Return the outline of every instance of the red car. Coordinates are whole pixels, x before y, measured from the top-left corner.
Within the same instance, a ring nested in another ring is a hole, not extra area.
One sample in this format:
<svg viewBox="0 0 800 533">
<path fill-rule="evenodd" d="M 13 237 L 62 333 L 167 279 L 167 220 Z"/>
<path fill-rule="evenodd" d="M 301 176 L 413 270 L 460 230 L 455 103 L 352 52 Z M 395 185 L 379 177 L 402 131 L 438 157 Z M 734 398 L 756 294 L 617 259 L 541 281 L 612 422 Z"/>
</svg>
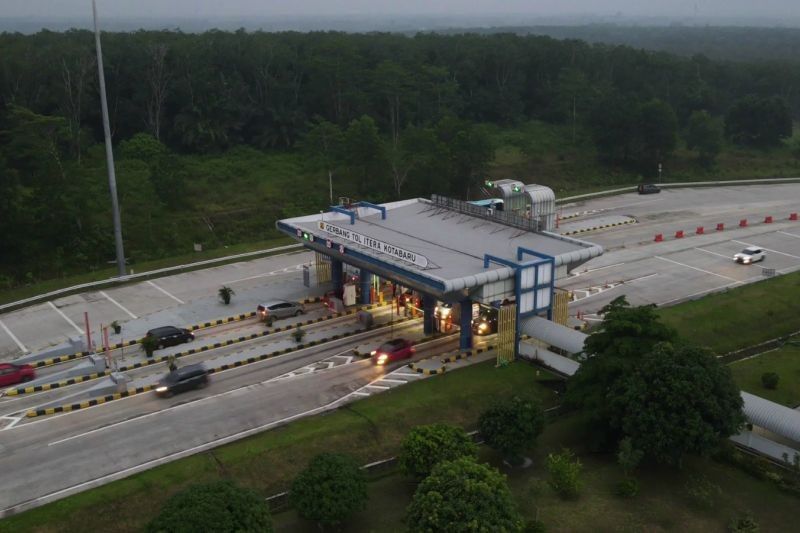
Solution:
<svg viewBox="0 0 800 533">
<path fill-rule="evenodd" d="M 35 369 L 30 365 L 17 365 L 9 363 L 0 363 L 0 386 L 8 386 L 23 382 L 32 381 L 35 377 Z"/>
<path fill-rule="evenodd" d="M 373 363 L 377 365 L 384 365 L 394 361 L 410 358 L 414 354 L 415 350 L 412 342 L 404 339 L 396 339 L 386 342 L 377 349 L 372 351 L 371 354 Z"/>
</svg>

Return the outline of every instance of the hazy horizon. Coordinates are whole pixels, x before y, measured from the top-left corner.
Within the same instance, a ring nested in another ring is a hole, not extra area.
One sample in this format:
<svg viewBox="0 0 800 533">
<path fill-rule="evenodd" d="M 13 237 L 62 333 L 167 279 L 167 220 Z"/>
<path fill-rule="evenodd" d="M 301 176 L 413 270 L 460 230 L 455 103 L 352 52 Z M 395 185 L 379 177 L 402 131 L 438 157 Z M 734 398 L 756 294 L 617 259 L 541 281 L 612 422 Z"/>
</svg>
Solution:
<svg viewBox="0 0 800 533">
<path fill-rule="evenodd" d="M 172 0 L 168 2 L 161 0 L 97 0 L 98 9 L 105 17 L 174 17 L 302 16 L 371 15 L 404 16 L 446 15 L 502 15 L 561 16 L 588 15 L 603 16 L 620 14 L 637 17 L 682 17 L 693 16 L 729 18 L 794 18 L 800 15 L 797 0 L 762 0 L 756 4 L 750 0 L 607 0 L 601 3 L 591 0 L 505 0 L 501 2 L 486 0 L 440 0 L 434 3 L 427 0 L 341 0 L 334 3 L 327 0 L 296 0 L 290 3 L 274 0 Z M 0 17 L 32 17 L 69 18 L 91 15 L 91 0 L 3 0 L 0 10 Z"/>
</svg>

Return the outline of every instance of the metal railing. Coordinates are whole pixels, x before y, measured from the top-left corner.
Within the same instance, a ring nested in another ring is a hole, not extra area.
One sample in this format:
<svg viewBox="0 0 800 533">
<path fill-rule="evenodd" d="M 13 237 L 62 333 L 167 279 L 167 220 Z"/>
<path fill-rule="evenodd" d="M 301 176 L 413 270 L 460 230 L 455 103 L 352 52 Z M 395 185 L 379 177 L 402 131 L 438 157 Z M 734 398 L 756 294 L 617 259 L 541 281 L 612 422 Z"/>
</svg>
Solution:
<svg viewBox="0 0 800 533">
<path fill-rule="evenodd" d="M 529 218 L 513 213 L 480 206 L 468 202 L 439 195 L 433 194 L 431 200 L 435 207 L 445 209 L 474 217 L 483 219 L 526 231 L 535 232 L 539 231 L 539 222 L 535 219 Z"/>
</svg>

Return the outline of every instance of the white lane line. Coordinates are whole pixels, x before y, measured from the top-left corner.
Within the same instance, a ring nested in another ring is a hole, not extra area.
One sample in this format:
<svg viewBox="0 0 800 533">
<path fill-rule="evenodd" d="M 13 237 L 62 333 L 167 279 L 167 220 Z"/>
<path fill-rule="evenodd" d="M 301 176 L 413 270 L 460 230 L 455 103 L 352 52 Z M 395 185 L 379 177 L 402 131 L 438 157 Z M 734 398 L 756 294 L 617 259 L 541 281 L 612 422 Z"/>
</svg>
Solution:
<svg viewBox="0 0 800 533">
<path fill-rule="evenodd" d="M 275 270 L 270 272 L 259 274 L 247 277 L 223 282 L 225 285 L 242 282 L 244 281 L 248 281 L 260 278 L 272 276 L 284 273 L 287 273 L 292 270 L 298 270 L 305 264 L 303 263 L 296 265 L 284 268 L 285 269 Z"/>
<path fill-rule="evenodd" d="M 387 390 L 391 387 L 386 386 L 382 386 L 378 385 L 370 384 L 371 385 L 367 385 L 363 388 L 373 388 L 381 390 Z"/>
<path fill-rule="evenodd" d="M 399 380 L 384 378 L 379 381 L 383 382 L 396 383 L 402 384 L 406 384 L 408 382 L 404 380 Z"/>
<path fill-rule="evenodd" d="M 17 345 L 23 352 L 28 353 L 29 351 L 24 344 L 22 344 L 19 340 L 4 323 L 1 319 L 0 321 L 0 328 L 2 328 Z"/>
<path fill-rule="evenodd" d="M 179 303 L 181 304 L 185 304 L 185 302 L 173 295 L 168 292 L 153 282 L 149 280 L 146 282 L 167 296 L 173 299 Z"/>
<path fill-rule="evenodd" d="M 798 235 L 788 232 L 778 230 L 777 233 L 800 239 L 800 235 Z"/>
<path fill-rule="evenodd" d="M 46 302 L 51 306 L 54 311 L 55 311 L 71 325 L 75 328 L 77 332 L 81 334 L 86 333 L 80 328 L 59 309 L 50 301 Z"/>
<path fill-rule="evenodd" d="M 416 373 L 408 373 L 396 372 L 392 372 L 390 375 L 406 377 L 411 377 L 418 378 L 422 377 L 422 374 Z"/>
<path fill-rule="evenodd" d="M 138 317 L 107 294 L 102 290 L 98 292 L 110 301 L 110 302 L 114 304 L 126 313 L 133 319 L 137 319 Z"/>
<path fill-rule="evenodd" d="M 688 268 L 707 274 L 715 276 L 732 281 L 735 284 L 743 283 L 742 282 L 726 276 L 699 268 L 666 258 L 659 256 L 653 256 L 654 258 Z"/>
<path fill-rule="evenodd" d="M 4 431 L 13 428 L 21 419 L 22 421 L 22 417 L 16 417 L 8 415 L 0 417 L 0 418 L 8 420 L 10 420 L 10 423 L 0 431 Z"/>
<path fill-rule="evenodd" d="M 732 261 L 732 257 L 708 250 L 703 248 L 695 247 L 695 251 L 696 250 L 710 254 L 727 259 L 728 260 Z"/>
<path fill-rule="evenodd" d="M 352 395 L 365 396 L 371 396 L 369 395 L 371 394 L 360 391 L 355 391 L 351 393 Z"/>
<path fill-rule="evenodd" d="M 769 252 L 789 257 L 796 259 L 800 259 L 800 256 L 798 256 L 786 253 L 771 249 L 748 243 L 741 241 L 734 240 L 731 242 L 735 242 L 747 246 L 757 246 L 760 248 Z"/>
<path fill-rule="evenodd" d="M 625 262 L 619 262 L 621 263 L 617 263 L 600 267 L 590 269 L 582 271 L 577 275 L 582 275 L 588 273 L 590 273 L 605 269 L 612 268 L 618 266 L 622 266 L 626 264 Z"/>
</svg>

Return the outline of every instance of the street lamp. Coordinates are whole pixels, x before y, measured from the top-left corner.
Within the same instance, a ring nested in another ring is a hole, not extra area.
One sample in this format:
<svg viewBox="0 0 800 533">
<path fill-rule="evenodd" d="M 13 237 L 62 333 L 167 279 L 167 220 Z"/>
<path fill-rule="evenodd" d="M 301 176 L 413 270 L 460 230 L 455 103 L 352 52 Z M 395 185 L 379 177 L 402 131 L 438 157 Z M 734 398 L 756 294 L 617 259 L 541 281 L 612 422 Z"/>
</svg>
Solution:
<svg viewBox="0 0 800 533">
<path fill-rule="evenodd" d="M 97 18 L 96 1 L 92 0 L 97 60 L 104 134 L 109 185 L 111 198 L 117 263 L 119 277 L 126 276 L 125 260 L 122 237 L 120 215 L 117 192 L 113 152 L 110 130 L 102 54 L 99 28 Z"/>
</svg>

